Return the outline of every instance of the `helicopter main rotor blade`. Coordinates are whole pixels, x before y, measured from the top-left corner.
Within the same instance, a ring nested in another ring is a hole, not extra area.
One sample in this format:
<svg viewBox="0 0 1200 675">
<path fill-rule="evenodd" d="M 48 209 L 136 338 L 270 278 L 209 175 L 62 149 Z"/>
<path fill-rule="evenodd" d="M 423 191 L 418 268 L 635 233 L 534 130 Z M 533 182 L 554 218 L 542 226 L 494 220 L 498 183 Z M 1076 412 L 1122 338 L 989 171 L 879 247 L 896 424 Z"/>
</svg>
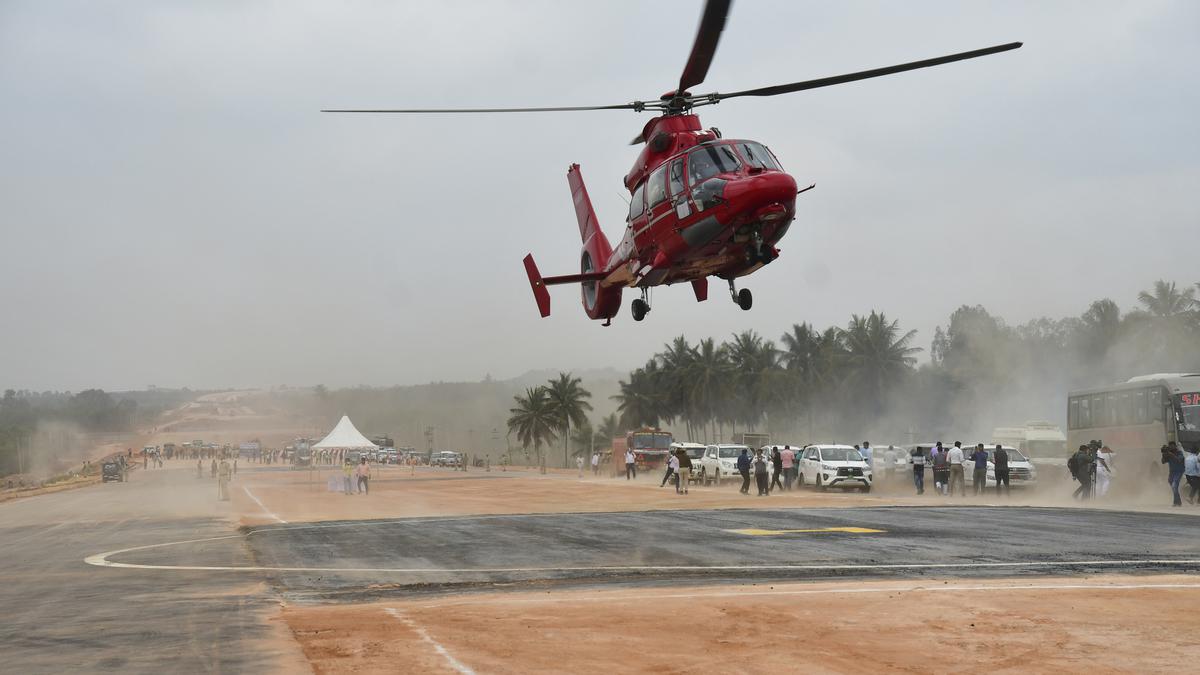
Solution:
<svg viewBox="0 0 1200 675">
<path fill-rule="evenodd" d="M 730 93 L 715 94 L 696 98 L 701 99 L 708 99 L 713 102 L 736 97 L 751 96 L 765 97 L 824 87 L 867 79 L 989 55 L 1020 48 L 1023 43 L 1015 42 L 1007 44 L 887 67 L 847 74 L 753 89 Z"/>
<path fill-rule="evenodd" d="M 640 111 L 648 107 L 654 107 L 659 105 L 655 102 L 646 103 L 640 102 L 600 106 L 527 107 L 520 108 L 422 109 L 325 109 L 320 112 L 333 113 L 391 113 L 416 114 L 469 113 L 506 113 L 529 112 L 549 112 L 611 110 L 629 109 Z"/>
<path fill-rule="evenodd" d="M 703 82 L 714 57 L 717 45 L 733 0 L 708 0 L 704 10 L 692 50 L 682 72 L 677 93 L 684 93 L 687 89 Z"/>
</svg>

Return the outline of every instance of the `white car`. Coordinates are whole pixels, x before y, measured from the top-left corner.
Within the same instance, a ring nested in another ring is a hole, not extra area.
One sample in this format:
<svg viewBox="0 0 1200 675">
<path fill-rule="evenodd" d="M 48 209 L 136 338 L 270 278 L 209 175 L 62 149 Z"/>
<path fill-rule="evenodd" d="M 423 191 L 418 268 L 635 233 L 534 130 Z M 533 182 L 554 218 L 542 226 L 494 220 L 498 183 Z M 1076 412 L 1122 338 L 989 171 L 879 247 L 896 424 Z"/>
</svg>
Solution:
<svg viewBox="0 0 1200 675">
<path fill-rule="evenodd" d="M 704 483 L 700 475 L 700 461 L 706 453 L 706 446 L 702 444 L 686 442 L 673 442 L 670 447 L 670 451 L 674 454 L 680 449 L 685 450 L 692 463 L 692 467 L 690 475 L 690 482 L 694 482 Z"/>
<path fill-rule="evenodd" d="M 702 458 L 697 462 L 693 460 L 693 472 L 699 472 L 699 481 L 704 485 L 711 483 L 719 485 L 720 481 L 729 478 L 740 478 L 737 466 L 737 459 L 743 450 L 750 454 L 749 447 L 745 445 L 723 444 L 708 445 Z"/>
<path fill-rule="evenodd" d="M 1037 483 L 1037 471 L 1033 464 L 1016 449 L 1009 446 L 1002 446 L 1008 454 L 1009 482 L 1011 487 L 1034 487 Z M 996 486 L 994 460 L 995 444 L 985 444 L 988 455 L 986 487 L 990 488 Z M 965 485 L 973 485 L 974 462 L 968 458 L 964 463 Z M 974 452 L 974 445 L 964 448 L 964 453 L 967 457 Z"/>
<path fill-rule="evenodd" d="M 851 446 L 843 445 L 812 445 L 805 447 L 800 456 L 798 485 L 812 484 L 819 489 L 834 488 L 858 488 L 865 492 L 871 491 L 873 479 L 869 465 L 857 450 Z"/>
</svg>

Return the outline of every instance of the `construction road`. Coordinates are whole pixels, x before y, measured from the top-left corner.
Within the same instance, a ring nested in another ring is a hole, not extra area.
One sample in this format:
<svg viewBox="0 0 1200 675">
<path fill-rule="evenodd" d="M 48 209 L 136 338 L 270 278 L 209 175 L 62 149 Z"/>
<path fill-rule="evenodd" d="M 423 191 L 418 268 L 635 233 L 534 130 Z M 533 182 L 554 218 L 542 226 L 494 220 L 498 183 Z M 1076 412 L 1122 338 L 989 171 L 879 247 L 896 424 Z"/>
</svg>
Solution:
<svg viewBox="0 0 1200 675">
<path fill-rule="evenodd" d="M 451 591 L 562 586 L 600 586 L 725 581 L 769 583 L 786 580 L 901 576 L 960 577 L 1197 571 L 1200 567 L 1200 545 L 1194 536 L 1196 519 L 1186 515 L 1024 507 L 955 506 L 949 499 L 937 506 L 800 509 L 768 509 L 769 501 L 747 498 L 757 509 L 477 516 L 283 524 L 237 529 L 226 504 L 214 501 L 215 484 L 186 469 L 137 472 L 130 483 L 102 485 L 0 505 L 0 565 L 5 581 L 0 590 L 6 620 L 0 626 L 0 647 L 12 672 L 77 669 L 214 671 L 256 669 L 283 659 L 268 619 L 281 600 L 298 603 L 350 601 Z"/>
</svg>

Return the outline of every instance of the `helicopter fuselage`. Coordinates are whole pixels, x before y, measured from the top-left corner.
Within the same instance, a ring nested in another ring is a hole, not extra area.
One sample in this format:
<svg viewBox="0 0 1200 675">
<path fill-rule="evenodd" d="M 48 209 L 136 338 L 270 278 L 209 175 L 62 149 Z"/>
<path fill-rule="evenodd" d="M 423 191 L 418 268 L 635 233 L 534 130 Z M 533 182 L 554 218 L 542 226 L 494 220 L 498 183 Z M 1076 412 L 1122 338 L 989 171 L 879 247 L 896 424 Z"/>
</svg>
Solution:
<svg viewBox="0 0 1200 675">
<path fill-rule="evenodd" d="M 693 282 L 698 301 L 706 298 L 708 275 L 729 280 L 752 273 L 778 256 L 776 245 L 795 217 L 796 181 L 783 170 L 775 156 L 763 145 L 751 140 L 723 139 L 716 129 L 702 129 L 697 115 L 686 114 L 653 118 L 642 134 L 646 145 L 624 183 L 632 195 L 625 233 L 602 268 L 606 275 L 601 281 L 584 281 L 584 305 L 592 318 L 610 318 L 620 307 L 620 288 Z M 601 256 L 589 253 L 586 241 L 582 272 L 592 272 L 588 264 Z"/>
</svg>

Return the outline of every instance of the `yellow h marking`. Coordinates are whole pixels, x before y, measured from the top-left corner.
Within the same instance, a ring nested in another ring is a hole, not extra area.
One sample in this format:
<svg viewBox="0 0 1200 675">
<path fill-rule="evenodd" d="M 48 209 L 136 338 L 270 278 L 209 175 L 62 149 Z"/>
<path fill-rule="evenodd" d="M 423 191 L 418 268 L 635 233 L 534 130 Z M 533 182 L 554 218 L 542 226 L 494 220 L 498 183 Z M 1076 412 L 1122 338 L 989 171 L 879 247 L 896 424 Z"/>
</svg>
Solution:
<svg viewBox="0 0 1200 675">
<path fill-rule="evenodd" d="M 771 536 L 788 534 L 809 533 L 838 533 L 861 534 L 886 533 L 883 530 L 859 527 L 828 527 L 830 528 L 772 530 L 752 528 L 725 530 L 726 532 L 751 536 Z"/>
</svg>

